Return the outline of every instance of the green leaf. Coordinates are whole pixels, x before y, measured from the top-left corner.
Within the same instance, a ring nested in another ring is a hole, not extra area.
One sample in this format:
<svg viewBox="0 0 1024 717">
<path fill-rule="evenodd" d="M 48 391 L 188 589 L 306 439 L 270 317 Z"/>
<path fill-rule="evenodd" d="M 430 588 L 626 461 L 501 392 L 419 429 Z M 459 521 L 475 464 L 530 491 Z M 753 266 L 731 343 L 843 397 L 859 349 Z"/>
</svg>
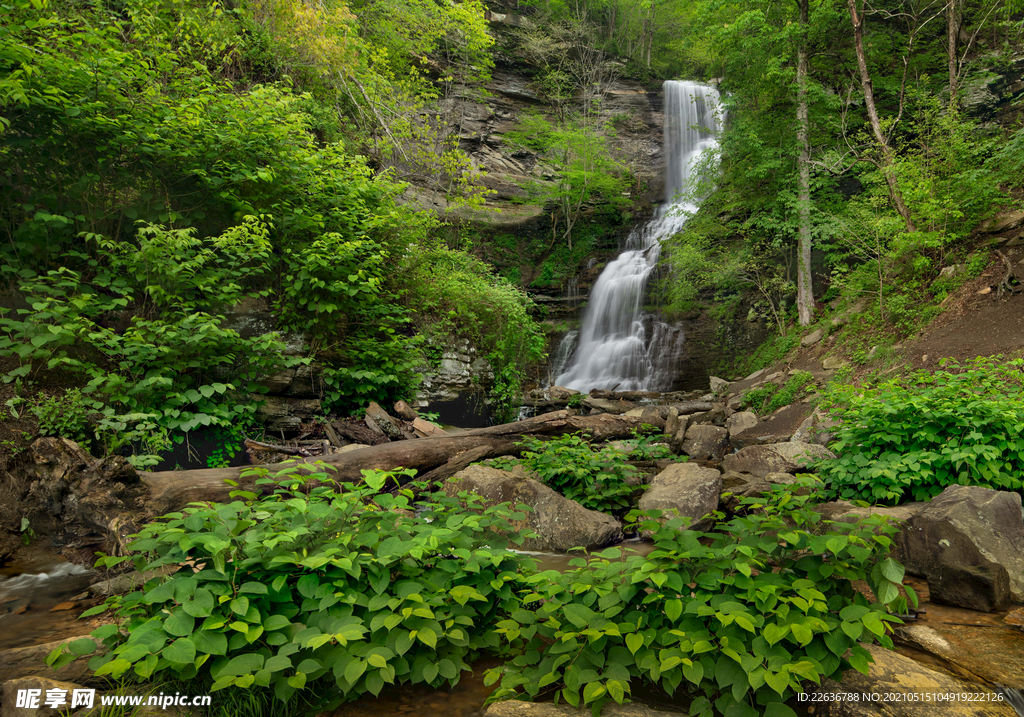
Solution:
<svg viewBox="0 0 1024 717">
<path fill-rule="evenodd" d="M 198 588 L 192 595 L 191 599 L 182 604 L 182 610 L 187 614 L 193 617 L 209 617 L 212 613 L 214 606 L 214 599 L 212 593 L 205 588 Z"/>
<path fill-rule="evenodd" d="M 176 640 L 162 650 L 161 656 L 173 663 L 184 664 L 191 664 L 195 659 L 197 650 L 195 645 L 190 639 L 182 637 Z"/>
<path fill-rule="evenodd" d="M 191 635 L 194 630 L 195 623 L 195 619 L 191 616 L 185 613 L 183 609 L 179 608 L 172 613 L 163 623 L 164 631 L 173 636 L 180 636 L 182 637 Z"/>
<path fill-rule="evenodd" d="M 642 635 L 635 633 L 625 635 L 625 643 L 630 652 L 635 655 L 638 649 L 640 649 L 644 644 L 644 639 Z"/>
</svg>

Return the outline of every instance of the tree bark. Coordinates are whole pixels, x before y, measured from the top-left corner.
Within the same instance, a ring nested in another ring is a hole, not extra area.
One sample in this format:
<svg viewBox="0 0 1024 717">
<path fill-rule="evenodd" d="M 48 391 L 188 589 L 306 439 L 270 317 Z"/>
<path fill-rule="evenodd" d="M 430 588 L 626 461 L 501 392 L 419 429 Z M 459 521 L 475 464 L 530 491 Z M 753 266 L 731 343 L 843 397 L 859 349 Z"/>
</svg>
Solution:
<svg viewBox="0 0 1024 717">
<path fill-rule="evenodd" d="M 333 455 L 298 459 L 302 464 L 320 460 L 329 467 L 310 470 L 323 470 L 333 481 L 360 481 L 364 469 L 392 470 L 398 468 L 412 468 L 423 474 L 445 465 L 460 453 L 485 448 L 488 457 L 511 454 L 516 451 L 515 443 L 524 436 L 554 436 L 586 431 L 596 440 L 608 440 L 628 437 L 642 425 L 639 418 L 605 414 L 572 417 L 567 411 L 558 411 L 522 421 L 466 431 L 458 435 L 391 442 Z M 160 514 L 179 509 L 193 501 L 226 501 L 236 487 L 226 484 L 226 479 L 251 487 L 251 480 L 240 478 L 244 467 L 228 468 L 140 473 L 149 490 L 148 504 L 154 512 Z M 273 471 L 275 466 L 262 466 Z"/>
<path fill-rule="evenodd" d="M 800 36 L 797 52 L 797 137 L 800 150 L 798 162 L 798 259 L 797 266 L 798 292 L 797 296 L 798 318 L 800 325 L 805 326 L 812 322 L 814 305 L 811 269 L 810 167 L 809 118 L 807 99 L 807 87 L 808 65 L 806 42 L 806 35 L 808 23 L 809 0 L 797 0 L 799 12 Z"/>
<path fill-rule="evenodd" d="M 854 32 L 855 48 L 867 111 L 874 136 L 881 149 L 881 168 L 886 180 L 891 200 L 896 210 L 903 219 L 908 231 L 916 231 L 911 215 L 903 199 L 895 172 L 894 153 L 882 129 L 874 100 L 873 89 L 866 61 L 863 43 L 863 15 L 858 13 L 857 0 L 847 0 Z"/>
<path fill-rule="evenodd" d="M 950 107 L 955 107 L 957 103 L 958 81 L 958 63 L 957 58 L 958 46 L 957 41 L 960 15 L 957 0 L 949 0 L 947 7 L 947 44 L 950 100 Z"/>
</svg>

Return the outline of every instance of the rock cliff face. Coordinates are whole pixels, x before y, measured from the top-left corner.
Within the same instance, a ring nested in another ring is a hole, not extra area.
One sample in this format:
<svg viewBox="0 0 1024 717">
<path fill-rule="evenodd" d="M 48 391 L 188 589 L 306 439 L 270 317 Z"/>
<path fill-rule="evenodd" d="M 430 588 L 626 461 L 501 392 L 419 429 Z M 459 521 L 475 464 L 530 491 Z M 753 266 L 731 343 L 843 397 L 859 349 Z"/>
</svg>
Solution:
<svg viewBox="0 0 1024 717">
<path fill-rule="evenodd" d="M 555 173 L 535 153 L 512 145 L 505 136 L 527 115 L 551 110 L 550 106 L 530 76 L 530 70 L 506 50 L 518 28 L 529 28 L 531 21 L 519 15 L 491 12 L 491 30 L 496 38 L 495 67 L 485 93 L 461 92 L 444 101 L 438 109 L 454 126 L 461 148 L 485 174 L 480 182 L 493 192 L 487 199 L 487 210 L 454 209 L 457 217 L 484 227 L 510 229 L 534 223 L 544 215 L 544 207 L 522 203 L 526 196 L 523 187 L 528 181 L 552 181 Z M 662 141 L 663 123 L 661 91 L 624 78 L 611 80 L 605 88 L 600 102 L 596 124 L 614 128 L 607 137 L 612 157 L 627 166 L 636 178 L 636 203 L 647 205 L 662 199 Z M 406 200 L 436 211 L 448 210 L 446 198 L 440 193 L 413 186 L 406 193 Z"/>
</svg>

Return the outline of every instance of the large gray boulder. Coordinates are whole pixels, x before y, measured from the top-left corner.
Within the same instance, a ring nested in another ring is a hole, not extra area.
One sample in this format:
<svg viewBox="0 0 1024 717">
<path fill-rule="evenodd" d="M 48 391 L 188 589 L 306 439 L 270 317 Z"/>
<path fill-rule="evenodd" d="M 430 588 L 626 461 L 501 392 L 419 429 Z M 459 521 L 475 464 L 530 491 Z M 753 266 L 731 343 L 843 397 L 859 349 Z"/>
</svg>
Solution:
<svg viewBox="0 0 1024 717">
<path fill-rule="evenodd" d="M 478 494 L 489 504 L 508 502 L 514 505 L 522 502 L 534 509 L 526 514 L 525 520 L 515 526 L 519 530 L 533 530 L 539 537 L 526 539 L 517 549 L 532 551 L 565 551 L 575 547 L 598 548 L 623 540 L 621 523 L 609 515 L 585 508 L 575 501 L 567 499 L 540 482 L 523 476 L 481 465 L 472 465 L 453 476 L 445 485 L 446 494 L 453 496 L 464 490 Z"/>
<path fill-rule="evenodd" d="M 717 509 L 722 488 L 722 478 L 718 470 L 704 467 L 694 463 L 678 463 L 670 466 L 657 475 L 639 501 L 638 506 L 641 510 L 659 509 L 665 511 L 663 522 L 674 517 L 688 517 L 694 520 L 690 527 L 695 530 L 705 530 L 713 524 L 712 519 L 703 519 L 707 514 Z"/>
<path fill-rule="evenodd" d="M 725 427 L 729 433 L 730 439 L 732 439 L 742 432 L 755 427 L 758 423 L 758 419 L 755 413 L 748 411 L 734 413 L 726 419 Z"/>
<path fill-rule="evenodd" d="M 932 600 L 974 609 L 997 610 L 1004 609 L 1009 602 L 1024 602 L 1024 525 L 1021 496 L 1014 492 L 997 491 L 982 487 L 956 485 L 947 488 L 910 519 L 908 526 L 897 537 L 897 555 L 910 573 L 927 577 Z M 1008 584 L 1008 591 L 1000 586 Z"/>
<path fill-rule="evenodd" d="M 748 473 L 763 478 L 772 473 L 794 473 L 819 460 L 836 457 L 834 453 L 820 445 L 797 442 L 787 442 L 745 447 L 736 453 L 726 456 L 722 464 L 722 470 Z"/>
<path fill-rule="evenodd" d="M 688 427 L 681 445 L 682 452 L 694 459 L 701 460 L 721 460 L 729 450 L 729 432 L 724 428 L 708 424 L 699 424 Z"/>
</svg>

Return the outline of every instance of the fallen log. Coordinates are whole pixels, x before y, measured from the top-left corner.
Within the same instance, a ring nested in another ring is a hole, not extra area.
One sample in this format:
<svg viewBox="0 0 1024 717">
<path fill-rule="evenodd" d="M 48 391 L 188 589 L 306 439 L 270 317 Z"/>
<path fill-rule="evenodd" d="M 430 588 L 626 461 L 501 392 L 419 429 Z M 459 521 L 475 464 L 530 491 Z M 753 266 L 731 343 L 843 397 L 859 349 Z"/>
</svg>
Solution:
<svg viewBox="0 0 1024 717">
<path fill-rule="evenodd" d="M 246 439 L 244 443 L 247 448 L 271 451 L 288 455 L 292 455 L 308 457 L 312 455 L 308 449 L 301 447 L 297 447 L 285 446 L 257 441 L 250 439 Z"/>
<path fill-rule="evenodd" d="M 705 401 L 688 401 L 684 402 L 676 402 L 667 405 L 670 407 L 675 407 L 680 415 L 691 414 L 701 412 L 709 411 L 713 409 L 713 403 Z"/>
<path fill-rule="evenodd" d="M 359 481 L 364 469 L 392 470 L 398 468 L 413 468 L 421 475 L 443 466 L 459 454 L 484 447 L 488 448 L 487 457 L 515 453 L 515 442 L 524 436 L 556 436 L 586 431 L 594 440 L 602 441 L 628 437 L 641 426 L 641 418 L 602 414 L 587 416 L 572 416 L 566 411 L 558 411 L 517 422 L 469 430 L 458 434 L 385 443 L 351 451 L 314 458 L 297 458 L 298 462 L 322 461 L 324 468 L 310 467 L 310 471 L 325 471 L 331 479 L 342 481 Z M 223 481 L 230 480 L 251 486 L 252 478 L 240 478 L 244 468 L 205 469 L 139 473 L 150 490 L 149 504 L 158 514 L 176 510 L 193 501 L 226 501 L 234 488 Z M 272 471 L 274 466 L 262 466 Z"/>
<path fill-rule="evenodd" d="M 612 400 L 622 400 L 631 401 L 662 398 L 663 394 L 658 392 L 642 391 L 611 391 L 599 389 L 591 389 L 588 395 L 593 398 L 598 398 Z"/>
</svg>

